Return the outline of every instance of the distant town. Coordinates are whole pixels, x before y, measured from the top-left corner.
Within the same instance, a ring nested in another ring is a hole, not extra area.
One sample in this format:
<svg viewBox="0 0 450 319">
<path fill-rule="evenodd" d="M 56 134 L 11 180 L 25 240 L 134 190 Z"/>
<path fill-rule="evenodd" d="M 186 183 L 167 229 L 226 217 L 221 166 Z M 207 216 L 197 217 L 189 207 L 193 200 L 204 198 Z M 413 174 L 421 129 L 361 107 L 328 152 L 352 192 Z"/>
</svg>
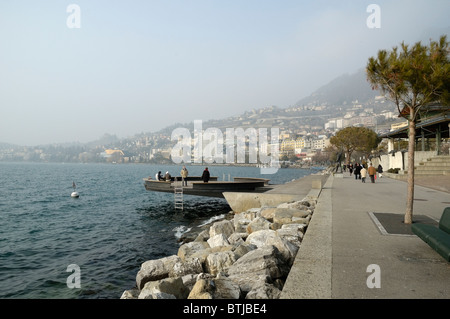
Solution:
<svg viewBox="0 0 450 319">
<path fill-rule="evenodd" d="M 382 96 L 374 96 L 363 102 L 356 100 L 336 105 L 316 101 L 312 101 L 304 105 L 281 108 L 273 106 L 248 111 L 241 115 L 219 120 L 211 120 L 203 122 L 203 130 L 213 127 L 225 130 L 227 128 L 268 128 L 277 127 L 279 131 L 278 142 L 280 160 L 302 165 L 308 165 L 328 160 L 321 155 L 329 145 L 329 140 L 338 130 L 350 126 L 361 126 L 368 127 L 379 133 L 406 125 L 406 120 L 399 119 L 396 107 Z M 101 139 L 88 143 L 55 144 L 38 146 L 20 146 L 0 143 L 0 161 L 29 162 L 104 163 L 141 163 L 172 164 L 171 151 L 176 142 L 171 140 L 172 131 L 179 127 L 186 127 L 192 131 L 193 123 L 185 124 L 178 123 L 157 132 L 137 134 L 129 138 L 119 139 L 115 135 L 105 134 Z"/>
</svg>

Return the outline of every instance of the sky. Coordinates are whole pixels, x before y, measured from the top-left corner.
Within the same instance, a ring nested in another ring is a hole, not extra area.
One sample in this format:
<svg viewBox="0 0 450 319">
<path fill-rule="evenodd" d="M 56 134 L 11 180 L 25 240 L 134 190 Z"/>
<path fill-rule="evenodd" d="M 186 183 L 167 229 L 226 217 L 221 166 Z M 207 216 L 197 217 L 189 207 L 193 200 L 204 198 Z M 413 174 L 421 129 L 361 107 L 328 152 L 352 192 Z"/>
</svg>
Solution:
<svg viewBox="0 0 450 319">
<path fill-rule="evenodd" d="M 275 105 L 281 108 L 289 107 L 337 77 L 347 73 L 351 74 L 366 66 L 367 60 L 381 49 L 390 49 L 403 41 L 410 43 L 436 38 L 450 30 L 450 0 L 348 0 L 344 1 L 330 0 L 309 1 L 295 0 L 91 0 L 0 0 L 0 142 L 28 146 L 72 142 L 84 143 L 98 139 L 106 133 L 125 138 L 144 132 L 154 132 L 176 123 L 187 123 L 197 120 L 220 119 L 241 114 L 246 111 Z M 376 4 L 379 10 L 367 10 L 370 4 Z"/>
</svg>

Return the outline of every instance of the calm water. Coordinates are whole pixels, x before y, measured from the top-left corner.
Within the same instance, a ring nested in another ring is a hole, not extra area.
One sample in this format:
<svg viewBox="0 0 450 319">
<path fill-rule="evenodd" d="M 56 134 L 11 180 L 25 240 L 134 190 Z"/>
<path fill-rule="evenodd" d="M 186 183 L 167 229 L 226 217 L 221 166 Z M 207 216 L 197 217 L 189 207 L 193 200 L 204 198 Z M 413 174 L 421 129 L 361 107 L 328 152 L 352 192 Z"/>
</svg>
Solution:
<svg viewBox="0 0 450 319">
<path fill-rule="evenodd" d="M 155 175 L 158 170 L 164 171 L 168 170 L 174 175 L 179 175 L 180 166 L 81 164 L 0 163 L 0 298 L 119 298 L 124 290 L 133 288 L 136 275 L 142 262 L 175 254 L 179 246 L 178 239 L 182 232 L 230 212 L 226 200 L 185 195 L 185 211 L 181 212 L 174 209 L 172 194 L 145 191 L 142 178 Z M 281 184 L 317 172 L 317 170 L 281 169 L 274 175 L 259 175 L 259 168 L 237 167 L 213 167 L 209 170 L 222 181 L 223 175 L 270 178 L 272 184 Z M 67 266 L 75 263 L 80 267 L 81 288 L 69 289 L 65 281 L 73 272 L 67 272 Z M 190 175 L 201 175 L 203 167 L 197 166 L 188 167 Z M 81 197 L 76 199 L 70 197 L 73 180 Z"/>
</svg>

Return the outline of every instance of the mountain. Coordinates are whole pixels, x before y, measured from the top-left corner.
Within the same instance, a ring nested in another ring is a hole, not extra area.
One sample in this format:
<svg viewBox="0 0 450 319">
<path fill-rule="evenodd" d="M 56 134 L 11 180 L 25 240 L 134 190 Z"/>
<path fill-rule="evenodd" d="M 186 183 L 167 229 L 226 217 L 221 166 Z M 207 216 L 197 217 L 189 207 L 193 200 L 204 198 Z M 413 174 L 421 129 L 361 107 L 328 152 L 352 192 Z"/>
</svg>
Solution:
<svg viewBox="0 0 450 319">
<path fill-rule="evenodd" d="M 364 103 L 374 98 L 381 93 L 372 89 L 366 78 L 366 74 L 364 69 L 361 69 L 353 74 L 345 74 L 336 78 L 327 84 L 321 87 L 309 96 L 302 99 L 295 104 L 296 106 L 315 105 L 347 105 L 356 100 L 360 103 Z"/>
</svg>

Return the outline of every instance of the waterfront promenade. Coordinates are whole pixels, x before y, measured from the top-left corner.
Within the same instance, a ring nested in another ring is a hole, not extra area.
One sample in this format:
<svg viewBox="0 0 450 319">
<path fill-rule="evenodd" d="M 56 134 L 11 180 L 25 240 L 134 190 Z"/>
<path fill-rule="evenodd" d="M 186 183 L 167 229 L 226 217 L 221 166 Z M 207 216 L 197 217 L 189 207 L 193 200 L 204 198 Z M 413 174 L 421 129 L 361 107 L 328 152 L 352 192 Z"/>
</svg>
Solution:
<svg viewBox="0 0 450 319">
<path fill-rule="evenodd" d="M 372 184 L 369 179 L 364 183 L 345 172 L 343 177 L 331 176 L 327 179 L 320 194 L 316 209 L 283 290 L 280 299 L 450 299 L 450 264 L 419 238 L 410 232 L 410 227 L 402 223 L 406 205 L 407 182 L 384 177 Z M 427 187 L 415 185 L 414 220 L 437 223 L 445 207 L 450 207 L 450 193 Z"/>
</svg>

